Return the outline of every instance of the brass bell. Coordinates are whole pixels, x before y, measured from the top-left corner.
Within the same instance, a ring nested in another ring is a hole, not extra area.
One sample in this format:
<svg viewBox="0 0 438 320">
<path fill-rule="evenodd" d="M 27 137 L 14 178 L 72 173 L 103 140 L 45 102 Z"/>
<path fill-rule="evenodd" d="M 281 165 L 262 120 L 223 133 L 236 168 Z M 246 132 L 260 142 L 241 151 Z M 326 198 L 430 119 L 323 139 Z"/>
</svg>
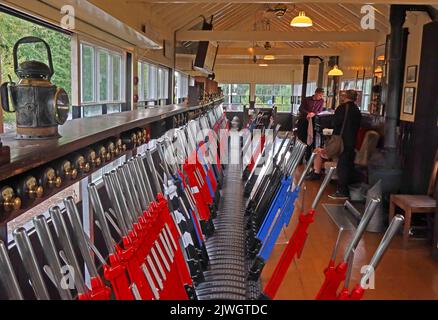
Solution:
<svg viewBox="0 0 438 320">
<path fill-rule="evenodd" d="M 8 212 L 20 210 L 22 205 L 22 202 L 20 197 L 15 196 L 15 192 L 12 188 L 7 186 L 7 187 L 2 188 L 1 192 L 1 202 L 4 209 L 4 211 Z"/>
</svg>

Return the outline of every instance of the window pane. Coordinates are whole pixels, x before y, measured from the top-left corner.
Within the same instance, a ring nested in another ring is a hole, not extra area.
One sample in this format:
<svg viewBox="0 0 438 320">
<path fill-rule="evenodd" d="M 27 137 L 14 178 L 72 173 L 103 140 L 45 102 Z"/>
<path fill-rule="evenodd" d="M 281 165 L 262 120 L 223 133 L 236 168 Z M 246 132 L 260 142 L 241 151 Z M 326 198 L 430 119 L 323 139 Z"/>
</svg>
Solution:
<svg viewBox="0 0 438 320">
<path fill-rule="evenodd" d="M 157 100 L 157 87 L 158 83 L 157 76 L 157 67 L 153 65 L 149 65 L 149 75 L 148 92 L 147 99 L 150 100 Z"/>
<path fill-rule="evenodd" d="M 100 105 L 97 105 L 93 106 L 87 106 L 83 108 L 83 115 L 85 118 L 90 117 L 98 116 L 102 115 L 102 106 Z"/>
<path fill-rule="evenodd" d="M 104 52 L 99 52 L 99 100 L 102 101 L 107 101 L 108 99 L 108 54 Z"/>
<path fill-rule="evenodd" d="M 107 105 L 107 114 L 117 113 L 121 112 L 121 104 L 109 104 L 111 105 Z"/>
<path fill-rule="evenodd" d="M 121 86 L 122 88 L 121 81 L 121 57 L 119 56 L 115 55 L 112 57 L 113 65 L 113 101 L 120 101 L 121 99 Z"/>
<path fill-rule="evenodd" d="M 138 88 L 139 104 L 143 99 L 144 101 L 144 92 L 143 81 L 144 77 L 143 72 L 143 64 L 140 62 L 138 62 L 138 78 L 139 80 L 138 84 Z"/>
<path fill-rule="evenodd" d="M 144 90 L 142 99 L 146 100 L 148 99 L 150 90 L 149 87 L 149 66 L 148 64 L 144 64 L 143 67 L 143 90 Z"/>
<path fill-rule="evenodd" d="M 94 72 L 93 74 L 94 66 L 94 50 L 91 46 L 82 45 L 82 102 L 94 102 Z"/>
</svg>

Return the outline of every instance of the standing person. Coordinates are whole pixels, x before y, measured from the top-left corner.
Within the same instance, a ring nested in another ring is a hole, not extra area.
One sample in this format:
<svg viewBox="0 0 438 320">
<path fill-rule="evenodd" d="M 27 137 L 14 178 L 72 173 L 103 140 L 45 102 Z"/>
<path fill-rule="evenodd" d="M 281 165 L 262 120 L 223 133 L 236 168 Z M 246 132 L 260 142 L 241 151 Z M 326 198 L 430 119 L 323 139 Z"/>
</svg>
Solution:
<svg viewBox="0 0 438 320">
<path fill-rule="evenodd" d="M 324 88 L 317 88 L 314 95 L 303 100 L 299 109 L 299 116 L 297 132 L 298 137 L 302 142 L 307 143 L 309 126 L 309 121 L 313 121 L 313 118 L 324 110 Z M 307 150 L 306 154 L 306 158 L 309 159 L 311 154 L 311 147 L 312 143 Z"/>
<path fill-rule="evenodd" d="M 354 90 L 347 90 L 343 99 L 342 104 L 335 110 L 334 129 L 333 135 L 340 135 L 345 121 L 345 125 L 342 137 L 344 148 L 343 152 L 339 156 L 337 167 L 338 184 L 337 191 L 328 197 L 339 200 L 349 198 L 349 191 L 348 187 L 352 182 L 352 178 L 354 175 L 354 170 L 355 148 L 357 137 L 361 121 L 361 112 L 356 103 L 359 94 Z"/>
</svg>

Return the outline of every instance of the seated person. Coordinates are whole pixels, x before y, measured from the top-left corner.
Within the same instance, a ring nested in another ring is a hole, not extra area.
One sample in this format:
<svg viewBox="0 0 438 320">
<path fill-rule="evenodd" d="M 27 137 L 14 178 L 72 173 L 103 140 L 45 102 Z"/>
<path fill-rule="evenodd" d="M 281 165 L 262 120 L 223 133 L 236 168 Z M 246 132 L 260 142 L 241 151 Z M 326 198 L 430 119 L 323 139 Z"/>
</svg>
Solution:
<svg viewBox="0 0 438 320">
<path fill-rule="evenodd" d="M 341 103 L 335 112 L 334 135 L 340 135 L 345 121 L 345 127 L 342 136 L 344 147 L 344 151 L 338 156 L 337 163 L 338 187 L 336 193 L 328 197 L 334 199 L 349 199 L 349 192 L 348 185 L 351 184 L 354 173 L 355 145 L 358 132 L 360 127 L 361 117 L 361 112 L 355 102 L 357 99 L 358 93 L 354 90 L 348 90 L 340 97 Z M 321 178 L 321 173 L 323 162 L 326 160 L 336 160 L 334 159 L 328 159 L 327 152 L 323 149 L 316 149 L 315 151 L 317 155 L 314 162 L 314 170 L 307 178 L 310 180 L 317 180 Z"/>
<path fill-rule="evenodd" d="M 314 181 L 319 180 L 322 178 L 322 173 L 323 165 L 325 161 L 330 161 L 330 160 L 324 148 L 317 148 L 313 152 L 316 153 L 316 158 L 315 156 L 313 167 L 313 171 L 306 176 L 306 180 Z"/>
</svg>

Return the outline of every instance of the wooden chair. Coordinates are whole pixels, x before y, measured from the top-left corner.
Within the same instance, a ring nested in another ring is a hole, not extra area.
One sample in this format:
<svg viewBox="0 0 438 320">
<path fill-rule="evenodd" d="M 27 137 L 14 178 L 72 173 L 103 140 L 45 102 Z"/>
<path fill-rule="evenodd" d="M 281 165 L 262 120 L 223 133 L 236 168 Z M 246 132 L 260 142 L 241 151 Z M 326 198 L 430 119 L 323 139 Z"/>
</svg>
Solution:
<svg viewBox="0 0 438 320">
<path fill-rule="evenodd" d="M 400 208 L 404 211 L 405 219 L 404 227 L 403 232 L 403 246 L 406 247 L 408 243 L 409 237 L 409 233 L 411 225 L 412 214 L 416 213 L 431 214 L 435 213 L 436 205 L 436 201 L 434 198 L 434 194 L 437 181 L 438 169 L 438 150 L 435 155 L 435 159 L 430 181 L 427 195 L 391 195 L 390 204 L 389 221 L 391 221 L 395 214 L 396 207 Z"/>
</svg>

